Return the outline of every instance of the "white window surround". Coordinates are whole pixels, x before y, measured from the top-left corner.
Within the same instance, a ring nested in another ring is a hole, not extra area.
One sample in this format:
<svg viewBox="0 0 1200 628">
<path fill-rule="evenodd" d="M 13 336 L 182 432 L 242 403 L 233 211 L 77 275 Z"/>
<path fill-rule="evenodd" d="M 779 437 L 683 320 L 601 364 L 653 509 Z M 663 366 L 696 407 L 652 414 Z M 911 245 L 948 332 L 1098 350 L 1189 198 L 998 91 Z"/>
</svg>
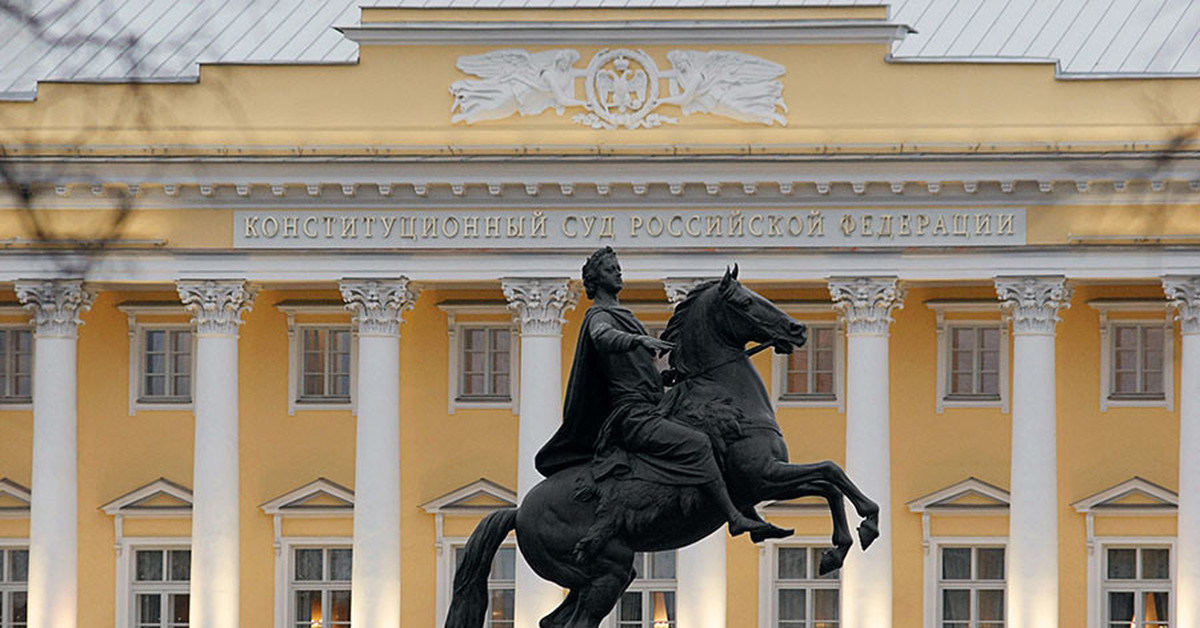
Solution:
<svg viewBox="0 0 1200 628">
<path fill-rule="evenodd" d="M 936 410 L 940 415 L 947 408 L 999 407 L 1002 413 L 1010 412 L 1010 327 L 998 301 L 970 300 L 928 300 L 925 305 L 936 312 L 936 345 L 937 357 Z M 948 399 L 951 351 L 950 330 L 956 326 L 968 326 L 973 327 L 994 326 L 1000 330 L 999 400 L 987 399 L 974 400 L 966 399 Z M 947 313 L 973 315 L 1000 314 L 995 318 L 946 318 Z"/>
<path fill-rule="evenodd" d="M 911 511 L 922 515 L 923 579 L 923 627 L 928 628 L 937 628 L 939 615 L 938 588 L 940 577 L 940 548 L 944 546 L 982 546 L 1007 547 L 1007 537 L 979 536 L 932 536 L 932 516 L 977 516 L 984 515 L 1007 516 L 1011 497 L 1008 491 L 974 477 L 971 477 L 906 503 Z"/>
<path fill-rule="evenodd" d="M 675 563 L 676 573 L 674 578 L 653 578 L 647 577 L 645 566 L 649 554 L 655 554 L 660 552 L 637 553 L 636 557 L 642 559 L 642 565 L 635 561 L 634 566 L 637 572 L 637 578 L 626 588 L 626 593 L 631 592 L 645 594 L 656 592 L 670 592 L 675 593 L 675 608 L 677 614 L 679 605 L 678 592 L 678 550 L 668 550 L 660 553 L 675 553 Z M 619 628 L 618 618 L 622 601 L 618 600 L 617 604 L 609 614 L 600 622 L 600 628 Z M 653 628 L 654 624 L 652 616 L 647 617 L 645 611 L 649 609 L 652 613 L 653 605 L 652 599 L 643 598 L 642 603 L 644 622 L 648 622 Z"/>
<path fill-rule="evenodd" d="M 358 335 L 356 327 L 351 324 L 351 314 L 342 301 L 285 301 L 275 303 L 275 307 L 286 315 L 288 340 L 288 414 L 294 416 L 297 410 L 316 410 L 349 411 L 356 415 L 356 407 Z M 350 358 L 350 402 L 300 402 L 300 379 L 302 375 L 302 331 L 305 327 L 324 328 L 345 327 L 351 331 Z M 307 315 L 328 317 L 335 316 L 344 317 L 345 323 L 329 322 L 298 322 L 297 317 Z"/>
<path fill-rule="evenodd" d="M 516 495 L 514 491 L 485 478 L 481 478 L 421 505 L 422 509 L 435 516 L 436 548 L 436 598 L 435 603 L 437 626 L 444 625 L 453 586 L 454 548 L 467 542 L 465 537 L 449 537 L 444 535 L 444 517 L 449 516 L 480 518 L 498 509 L 516 506 Z M 516 535 L 510 534 L 508 543 L 512 542 Z"/>
<path fill-rule="evenodd" d="M 294 611 L 290 604 L 291 565 L 293 549 L 300 546 L 321 547 L 339 546 L 352 547 L 352 537 L 288 537 L 283 535 L 282 525 L 284 517 L 309 518 L 334 518 L 353 519 L 354 494 L 351 489 L 321 477 L 264 503 L 259 507 L 273 519 L 275 563 L 275 628 L 286 628 L 293 625 L 288 622 Z"/>
<path fill-rule="evenodd" d="M 276 628 L 289 628 L 296 625 L 295 614 L 295 607 L 291 599 L 292 589 L 299 584 L 293 581 L 295 550 L 307 548 L 318 549 L 350 549 L 353 545 L 353 537 L 331 537 L 281 537 L 277 538 L 276 554 L 275 621 Z M 314 586 L 313 588 L 329 587 L 327 581 Z M 345 581 L 345 585 L 348 589 L 351 582 Z M 351 618 L 353 618 L 353 609 L 351 609 Z"/>
<path fill-rule="evenodd" d="M 777 547 L 798 547 L 827 548 L 831 546 L 830 537 L 808 536 L 798 535 L 782 539 L 770 539 L 758 545 L 759 588 L 758 613 L 758 628 L 773 628 L 777 625 L 778 615 L 776 588 L 778 580 L 777 559 Z M 840 578 L 826 580 L 832 587 L 840 589 Z"/>
<path fill-rule="evenodd" d="M 164 403 L 152 401 L 140 401 L 144 362 L 143 358 L 145 329 L 192 329 L 189 315 L 182 303 L 176 302 L 159 301 L 157 302 L 128 302 L 117 305 L 117 309 L 127 316 L 129 343 L 128 411 L 130 416 L 135 416 L 138 410 L 193 410 L 195 378 L 195 339 L 193 334 L 191 385 L 192 390 L 188 397 L 193 401 L 174 403 Z M 176 322 L 138 322 L 138 316 L 169 317 L 179 317 Z"/>
<path fill-rule="evenodd" d="M 142 486 L 102 506 L 101 510 L 114 517 L 114 549 L 116 553 L 116 574 L 115 627 L 122 628 L 133 626 L 133 591 L 132 586 L 135 568 L 134 553 L 135 549 L 191 549 L 190 537 L 126 537 L 123 533 L 123 520 L 128 517 L 147 518 L 191 518 L 192 492 L 185 487 L 164 478 L 159 479 Z"/>
<path fill-rule="evenodd" d="M 1103 619 L 1105 615 L 1103 604 L 1104 558 L 1107 548 L 1112 546 L 1133 547 L 1161 547 L 1170 549 L 1170 619 L 1174 627 L 1177 603 L 1176 578 L 1176 549 L 1174 536 L 1095 536 L 1095 516 L 1176 516 L 1178 511 L 1178 495 L 1173 491 L 1137 476 L 1124 482 L 1071 504 L 1079 512 L 1086 515 L 1088 592 L 1087 615 L 1087 628 L 1104 628 Z"/>
<path fill-rule="evenodd" d="M 519 414 L 520 336 L 518 328 L 506 304 L 492 301 L 458 301 L 451 300 L 441 302 L 436 307 L 447 315 L 449 347 L 448 364 L 448 414 L 455 414 L 458 409 L 510 409 L 514 415 Z M 460 362 L 462 351 L 462 329 L 467 328 L 509 329 L 511 333 L 509 360 L 509 379 L 510 385 L 509 400 L 476 400 L 459 398 L 460 376 Z M 484 317 L 504 317 L 504 320 L 478 320 L 460 321 L 459 316 Z"/>
<path fill-rule="evenodd" d="M 6 477 L 0 479 L 0 519 L 29 519 L 31 498 L 30 489 Z"/>
<path fill-rule="evenodd" d="M 833 385 L 834 399 L 816 399 L 812 400 L 794 399 L 785 399 L 787 370 L 789 356 L 777 354 L 771 351 L 772 363 L 770 382 L 770 396 L 776 408 L 836 408 L 839 413 L 845 413 L 845 372 L 846 368 L 845 345 L 845 324 L 843 318 L 837 314 L 832 302 L 822 301 L 780 302 L 775 304 L 785 312 L 806 325 L 829 327 L 834 328 L 834 363 L 833 367 L 834 381 Z"/>
<path fill-rule="evenodd" d="M 28 316 L 29 312 L 19 305 L 0 304 L 0 316 L 7 317 Z M 21 323 L 16 322 L 10 323 L 0 323 L 0 329 L 20 330 L 34 332 L 34 325 L 31 319 L 27 322 Z M 0 410 L 29 410 L 33 409 L 32 400 L 32 385 L 31 388 L 30 401 L 24 402 L 0 404 Z M 31 381 L 36 366 L 33 361 L 36 356 L 36 346 L 30 361 L 30 371 Z M 0 360 L 5 356 L 0 355 Z"/>
<path fill-rule="evenodd" d="M 1174 314 L 1163 300 L 1121 300 L 1097 299 L 1088 302 L 1089 306 L 1099 312 L 1101 349 L 1099 400 L 1101 412 L 1105 412 L 1111 407 L 1159 407 L 1174 411 Z M 1111 329 L 1118 324 L 1162 325 L 1163 329 L 1163 399 L 1112 399 L 1112 374 L 1115 339 Z M 1137 317 L 1110 318 L 1109 313 L 1130 313 Z"/>
<path fill-rule="evenodd" d="M 28 550 L 29 544 L 28 538 L 0 538 L 0 550 Z M 0 601 L 7 602 L 4 595 L 6 591 L 10 592 L 14 591 L 19 592 L 23 591 L 28 593 L 28 580 L 22 583 L 16 583 L 5 580 L 0 585 Z M 0 626 L 9 626 L 4 623 L 4 619 L 10 616 L 12 611 L 9 607 L 9 604 L 5 604 L 0 610 Z M 5 566 L 0 566 L 3 570 L 8 568 Z"/>
</svg>

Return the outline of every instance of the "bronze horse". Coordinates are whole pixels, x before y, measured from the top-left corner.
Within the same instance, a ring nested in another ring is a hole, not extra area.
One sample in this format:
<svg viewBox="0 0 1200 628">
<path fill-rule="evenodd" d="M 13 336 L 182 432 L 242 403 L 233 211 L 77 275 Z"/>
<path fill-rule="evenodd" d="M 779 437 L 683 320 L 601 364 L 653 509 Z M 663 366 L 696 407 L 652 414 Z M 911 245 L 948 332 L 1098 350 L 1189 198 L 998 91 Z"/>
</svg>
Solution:
<svg viewBox="0 0 1200 628">
<path fill-rule="evenodd" d="M 706 431 L 712 438 L 730 494 L 737 507 L 752 517 L 755 503 L 818 495 L 827 501 L 834 525 L 832 545 L 821 558 L 822 575 L 840 567 L 853 542 L 842 499 L 848 497 L 862 521 L 857 531 L 864 551 L 878 535 L 878 505 L 866 497 L 835 463 L 792 464 L 767 391 L 745 348 L 748 342 L 766 343 L 786 352 L 805 342 L 805 327 L 759 295 L 739 283 L 736 266 L 721 279 L 696 286 L 677 307 L 662 338 L 677 345 L 670 358 L 677 382 L 664 398 L 660 408 L 667 416 Z M 594 485 L 589 464 L 561 470 L 531 489 L 519 508 L 502 509 L 487 516 L 471 535 L 456 575 L 446 628 L 481 628 L 487 608 L 487 578 L 492 558 L 509 532 L 515 529 L 521 554 L 537 574 L 570 590 L 562 604 L 539 622 L 542 628 L 596 628 L 615 605 L 636 575 L 632 566 L 635 553 L 679 549 L 705 537 L 725 524 L 722 515 L 697 488 L 661 485 L 639 480 L 608 478 Z M 575 552 L 578 541 L 588 533 L 602 507 L 612 523 L 606 542 L 590 559 L 581 562 Z"/>
</svg>

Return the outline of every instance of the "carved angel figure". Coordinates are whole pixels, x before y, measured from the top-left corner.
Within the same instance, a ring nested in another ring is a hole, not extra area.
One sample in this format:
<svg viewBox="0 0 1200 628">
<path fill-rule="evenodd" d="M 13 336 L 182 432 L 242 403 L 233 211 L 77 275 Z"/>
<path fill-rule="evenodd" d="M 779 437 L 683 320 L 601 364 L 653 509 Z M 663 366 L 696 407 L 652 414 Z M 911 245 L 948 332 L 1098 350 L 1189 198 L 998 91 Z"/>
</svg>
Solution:
<svg viewBox="0 0 1200 628">
<path fill-rule="evenodd" d="M 752 55 L 730 51 L 717 51 L 673 50 L 666 54 L 673 67 L 662 73 L 663 78 L 668 78 L 669 95 L 661 99 L 660 103 L 680 105 L 684 115 L 695 113 L 710 113 L 747 122 L 786 126 L 786 117 L 775 110 L 788 111 L 782 96 L 783 84 L 777 79 L 785 73 L 784 66 Z"/>
<path fill-rule="evenodd" d="M 449 88 L 454 100 L 451 110 L 453 123 L 462 122 L 470 124 L 484 120 L 502 119 L 517 113 L 524 115 L 536 115 L 552 107 L 561 115 L 565 107 L 584 105 L 574 94 L 574 81 L 583 72 L 572 67 L 581 57 L 574 49 L 559 49 L 533 53 L 518 49 L 504 49 L 481 54 L 460 57 L 456 65 L 461 71 L 481 78 L 455 81 Z"/>
</svg>

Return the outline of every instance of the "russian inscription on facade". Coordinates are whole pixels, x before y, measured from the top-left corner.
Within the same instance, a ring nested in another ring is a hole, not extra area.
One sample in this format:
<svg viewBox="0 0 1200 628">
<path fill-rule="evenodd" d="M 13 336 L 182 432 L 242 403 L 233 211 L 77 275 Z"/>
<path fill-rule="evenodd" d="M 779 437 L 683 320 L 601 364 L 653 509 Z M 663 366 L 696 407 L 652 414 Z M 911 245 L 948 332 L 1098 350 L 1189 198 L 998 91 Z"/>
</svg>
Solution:
<svg viewBox="0 0 1200 628">
<path fill-rule="evenodd" d="M 234 213 L 234 248 L 496 248 L 588 248 L 608 244 L 629 249 L 644 248 L 833 247 L 986 246 L 1025 245 L 1026 235 L 1024 208 L 974 209 L 879 210 L 875 211 L 832 209 L 796 210 L 656 210 L 634 211 L 587 210 L 477 211 L 239 211 Z"/>
</svg>

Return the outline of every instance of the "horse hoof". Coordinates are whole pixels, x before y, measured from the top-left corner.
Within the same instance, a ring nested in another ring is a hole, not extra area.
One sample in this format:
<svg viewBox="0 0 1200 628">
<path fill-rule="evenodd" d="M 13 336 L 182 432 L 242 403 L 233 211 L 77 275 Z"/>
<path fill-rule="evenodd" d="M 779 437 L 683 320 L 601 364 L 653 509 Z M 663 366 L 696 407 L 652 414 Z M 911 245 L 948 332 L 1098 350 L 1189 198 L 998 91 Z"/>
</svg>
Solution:
<svg viewBox="0 0 1200 628">
<path fill-rule="evenodd" d="M 823 552 L 821 558 L 818 572 L 820 576 L 824 576 L 840 568 L 843 564 L 844 558 L 846 551 L 835 548 L 830 548 Z"/>
<path fill-rule="evenodd" d="M 862 522 L 858 528 L 858 532 L 861 546 L 864 551 L 868 549 L 873 542 L 879 537 L 879 531 L 877 521 L 873 519 L 867 519 Z"/>
<path fill-rule="evenodd" d="M 753 543 L 760 543 L 768 539 L 777 538 L 785 538 L 794 534 L 794 530 L 790 528 L 781 528 L 768 523 L 764 525 L 758 526 L 750 531 L 750 536 Z"/>
</svg>

